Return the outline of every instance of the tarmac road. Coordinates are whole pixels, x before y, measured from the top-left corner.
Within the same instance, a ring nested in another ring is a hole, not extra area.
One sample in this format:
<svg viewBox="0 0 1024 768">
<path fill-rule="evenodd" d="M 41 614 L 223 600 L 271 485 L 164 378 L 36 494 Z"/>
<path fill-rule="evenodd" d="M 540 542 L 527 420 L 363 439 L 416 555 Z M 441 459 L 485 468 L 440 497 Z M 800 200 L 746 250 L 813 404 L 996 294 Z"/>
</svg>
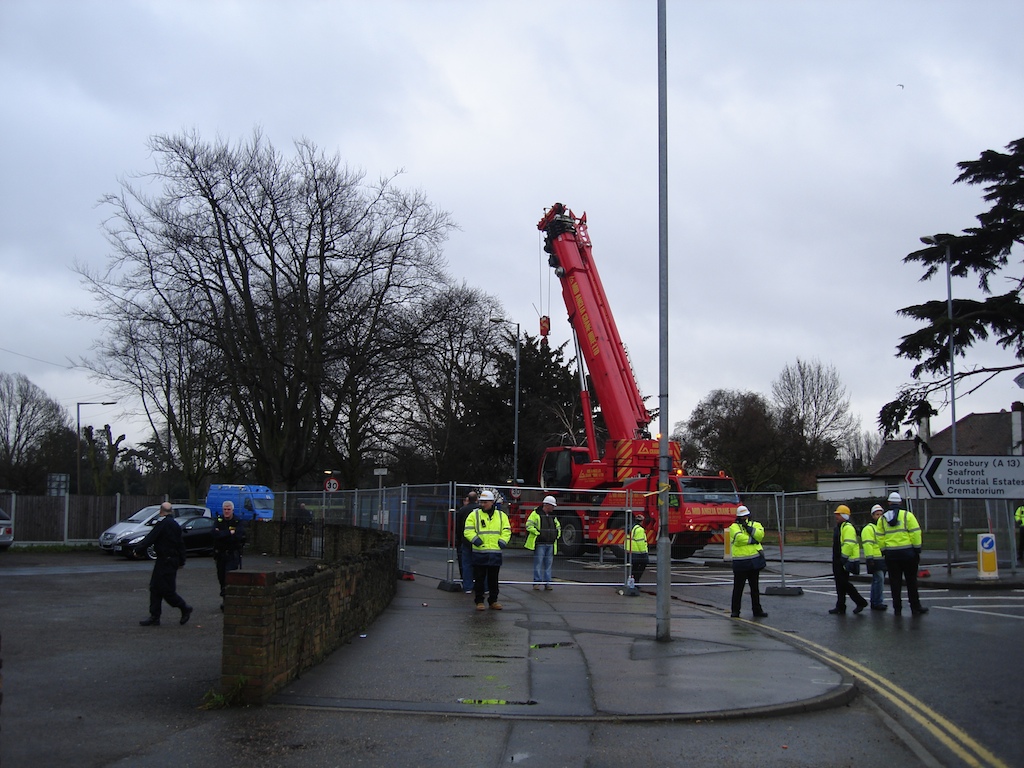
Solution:
<svg viewBox="0 0 1024 768">
<path fill-rule="evenodd" d="M 958 765 L 938 758 L 850 686 L 850 678 L 750 623 L 686 604 L 673 606 L 673 642 L 667 649 L 652 642 L 654 597 L 623 598 L 609 587 L 558 587 L 551 593 L 510 585 L 503 588 L 504 611 L 474 612 L 468 596 L 436 589 L 444 573 L 444 552 L 410 547 L 406 567 L 417 572 L 416 581 L 400 581 L 395 602 L 364 634 L 287 688 L 267 707 L 208 711 L 198 707 L 220 679 L 221 616 L 212 559 L 191 559 L 179 577 L 179 591 L 197 609 L 187 626 L 170 620 L 156 629 L 137 626 L 147 612 L 149 563 L 130 563 L 93 552 L 42 556 L 9 551 L 0 557 L 0 620 L 4 681 L 0 761 L 5 766 L 384 766 L 588 766 L 711 764 L 718 766 Z M 289 571 L 306 563 L 247 555 L 245 566 Z M 504 705 L 467 705 L 458 701 L 465 698 L 509 701 Z M 512 579 L 527 559 L 512 556 L 506 573 Z M 530 648 L 561 641 L 564 647 Z"/>
</svg>

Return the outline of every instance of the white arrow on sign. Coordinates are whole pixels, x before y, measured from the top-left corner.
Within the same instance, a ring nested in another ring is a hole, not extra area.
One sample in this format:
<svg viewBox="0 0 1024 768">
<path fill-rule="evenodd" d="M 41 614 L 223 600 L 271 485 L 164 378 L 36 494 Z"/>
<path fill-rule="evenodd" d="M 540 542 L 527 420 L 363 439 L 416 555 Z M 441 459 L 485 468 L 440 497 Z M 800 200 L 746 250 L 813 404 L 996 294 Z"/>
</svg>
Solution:
<svg viewBox="0 0 1024 768">
<path fill-rule="evenodd" d="M 922 471 L 920 479 L 931 498 L 1019 498 L 1024 495 L 1024 457 L 1004 456 L 932 456 Z"/>
</svg>

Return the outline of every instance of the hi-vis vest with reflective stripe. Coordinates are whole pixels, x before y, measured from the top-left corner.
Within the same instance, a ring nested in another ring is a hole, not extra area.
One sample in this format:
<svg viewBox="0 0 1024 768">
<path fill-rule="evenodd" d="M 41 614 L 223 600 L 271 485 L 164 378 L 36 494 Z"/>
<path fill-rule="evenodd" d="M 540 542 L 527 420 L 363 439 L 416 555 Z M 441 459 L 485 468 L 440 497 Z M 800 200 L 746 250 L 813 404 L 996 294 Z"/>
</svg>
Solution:
<svg viewBox="0 0 1024 768">
<path fill-rule="evenodd" d="M 861 540 L 865 558 L 872 559 L 881 557 L 882 555 L 878 540 L 878 529 L 875 523 L 869 522 L 863 528 L 861 534 Z"/>
<path fill-rule="evenodd" d="M 860 545 L 855 526 L 848 521 L 844 521 L 840 527 L 841 555 L 845 558 L 855 561 L 860 561 Z"/>
<path fill-rule="evenodd" d="M 470 541 L 479 536 L 483 543 L 479 545 L 473 544 L 473 551 L 477 552 L 490 551 L 500 551 L 499 539 L 504 541 L 507 546 L 511 538 L 511 529 L 508 516 L 502 511 L 493 507 L 490 515 L 479 507 L 468 515 L 464 531 L 465 538 Z"/>
<path fill-rule="evenodd" d="M 885 515 L 879 520 L 878 530 L 881 535 L 881 545 L 886 555 L 901 554 L 921 547 L 921 529 L 915 516 L 907 510 L 900 509 L 892 524 L 888 521 Z"/>
<path fill-rule="evenodd" d="M 648 550 L 647 533 L 641 524 L 634 524 L 627 539 L 627 549 L 633 553 L 638 554 L 647 554 Z"/>
<path fill-rule="evenodd" d="M 763 550 L 761 542 L 764 536 L 763 524 L 753 521 L 749 524 L 753 532 L 749 534 L 741 523 L 734 522 L 726 531 L 730 539 L 731 551 L 733 561 L 751 559 L 756 558 L 759 552 Z"/>
</svg>

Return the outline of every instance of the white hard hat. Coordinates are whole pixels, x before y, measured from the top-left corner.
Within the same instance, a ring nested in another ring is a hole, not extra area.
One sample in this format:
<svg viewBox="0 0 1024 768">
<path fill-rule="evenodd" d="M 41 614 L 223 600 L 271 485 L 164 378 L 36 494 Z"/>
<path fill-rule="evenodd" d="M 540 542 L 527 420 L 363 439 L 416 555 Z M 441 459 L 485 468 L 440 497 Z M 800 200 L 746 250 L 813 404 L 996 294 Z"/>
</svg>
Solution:
<svg viewBox="0 0 1024 768">
<path fill-rule="evenodd" d="M 902 499 L 899 493 L 895 492 L 891 492 L 888 497 L 888 503 L 893 504 L 893 503 L 898 504 L 902 502 Z"/>
<path fill-rule="evenodd" d="M 554 507 L 557 507 L 556 499 L 550 495 L 546 495 L 541 503 L 545 504 L 549 504 Z"/>
<path fill-rule="evenodd" d="M 872 506 L 870 511 L 872 515 L 877 512 L 880 513 L 884 513 L 884 508 L 880 505 L 876 504 Z"/>
<path fill-rule="evenodd" d="M 483 490 L 479 495 L 479 501 L 494 501 L 495 497 L 493 492 L 489 490 Z"/>
<path fill-rule="evenodd" d="M 736 514 L 737 517 L 744 516 L 749 516 L 750 512 L 748 508 L 743 505 L 739 505 L 741 506 L 737 507 Z"/>
</svg>

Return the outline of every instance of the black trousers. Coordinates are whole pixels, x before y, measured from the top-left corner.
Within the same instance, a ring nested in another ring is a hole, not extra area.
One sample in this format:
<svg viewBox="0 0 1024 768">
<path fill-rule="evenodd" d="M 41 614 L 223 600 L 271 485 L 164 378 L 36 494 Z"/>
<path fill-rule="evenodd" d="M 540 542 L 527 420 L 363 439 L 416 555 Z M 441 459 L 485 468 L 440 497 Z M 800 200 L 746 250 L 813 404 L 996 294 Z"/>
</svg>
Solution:
<svg viewBox="0 0 1024 768">
<path fill-rule="evenodd" d="M 894 611 L 901 610 L 901 594 L 904 581 L 906 582 L 908 600 L 912 610 L 918 610 L 921 606 L 919 596 L 917 578 L 919 562 L 919 558 L 916 556 L 908 559 L 894 559 L 886 558 L 886 564 L 888 571 L 892 601 Z"/>
<path fill-rule="evenodd" d="M 632 561 L 631 572 L 635 583 L 639 583 L 645 571 L 649 564 L 649 555 L 646 553 L 634 553 L 632 556 Z"/>
<path fill-rule="evenodd" d="M 858 606 L 865 606 L 869 603 L 860 594 L 850 579 L 850 575 L 842 565 L 833 564 L 833 573 L 835 580 L 835 585 L 837 596 L 836 608 L 845 610 L 846 606 L 846 598 L 848 597 Z"/>
<path fill-rule="evenodd" d="M 752 609 L 755 614 L 763 612 L 760 601 L 759 586 L 759 579 L 760 569 L 750 569 L 738 571 L 733 571 L 733 586 L 731 608 L 732 614 L 739 614 L 741 607 L 743 591 L 746 584 L 750 584 L 751 601 Z"/>
<path fill-rule="evenodd" d="M 161 616 L 162 602 L 166 601 L 172 607 L 181 609 L 187 607 L 186 601 L 176 593 L 176 576 L 179 565 L 176 558 L 161 558 L 155 561 L 150 582 L 150 616 L 156 618 Z"/>
<path fill-rule="evenodd" d="M 234 550 L 230 550 L 216 553 L 215 556 L 218 580 L 220 587 L 220 596 L 225 596 L 226 578 L 226 572 L 233 570 L 237 570 L 241 568 L 241 552 Z"/>
<path fill-rule="evenodd" d="M 500 565 L 481 565 L 473 564 L 474 587 L 475 591 L 474 598 L 476 604 L 482 604 L 484 600 L 485 587 L 488 593 L 487 603 L 492 604 L 498 601 Z"/>
</svg>

